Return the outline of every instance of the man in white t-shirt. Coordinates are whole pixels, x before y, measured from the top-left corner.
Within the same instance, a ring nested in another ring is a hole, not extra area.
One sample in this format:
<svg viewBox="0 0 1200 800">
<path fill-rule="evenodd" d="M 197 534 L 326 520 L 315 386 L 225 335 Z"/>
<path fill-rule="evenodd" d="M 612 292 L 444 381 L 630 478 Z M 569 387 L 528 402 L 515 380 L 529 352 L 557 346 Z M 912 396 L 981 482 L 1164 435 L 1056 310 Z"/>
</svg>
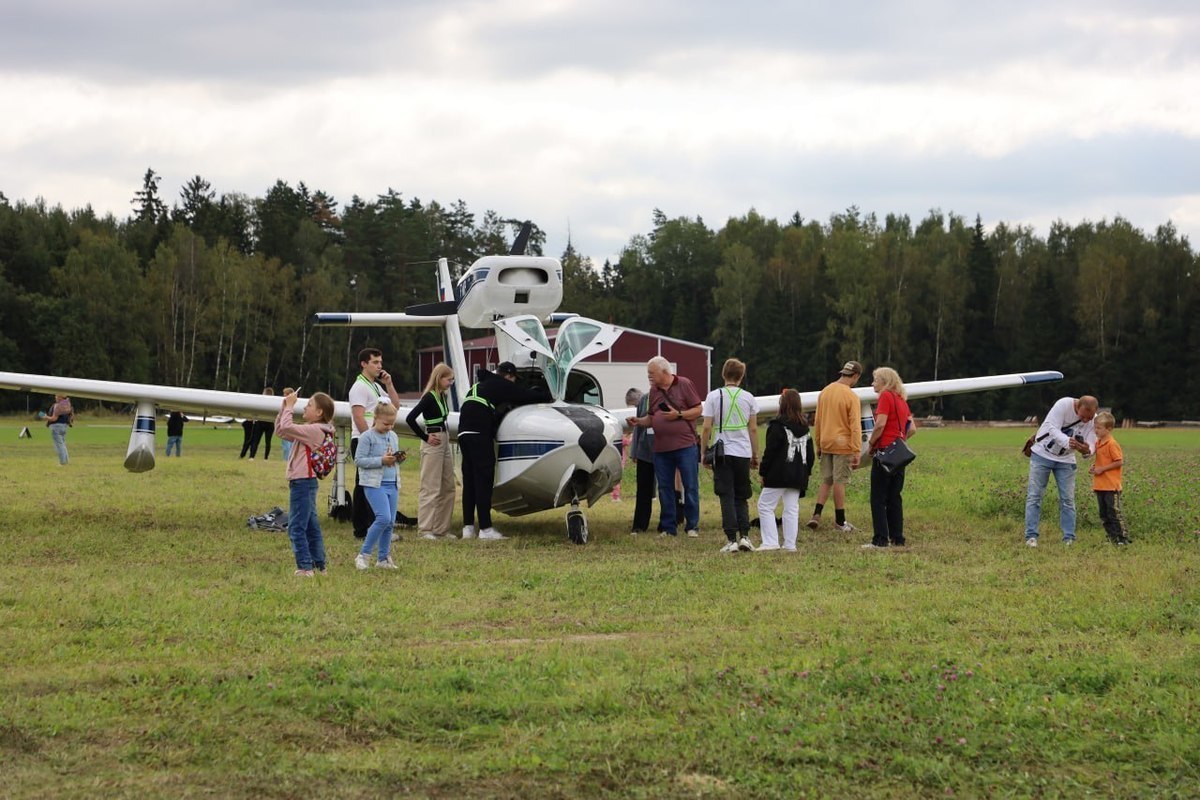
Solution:
<svg viewBox="0 0 1200 800">
<path fill-rule="evenodd" d="M 374 410 L 379 403 L 389 403 L 399 409 L 399 398 L 391 377 L 383 368 L 382 352 L 378 349 L 367 347 L 359 352 L 360 373 L 348 393 L 352 414 L 352 426 L 351 459 L 355 455 L 360 435 L 373 425 Z M 357 472 L 352 504 L 354 533 L 357 538 L 365 538 L 367 531 L 374 519 L 374 514 L 357 479 Z"/>
<path fill-rule="evenodd" d="M 1037 431 L 1030 459 L 1025 518 L 1025 543 L 1031 547 L 1037 547 L 1042 499 L 1052 472 L 1058 489 L 1061 527 L 1064 545 L 1074 544 L 1076 524 L 1075 495 L 1076 451 L 1087 457 L 1094 452 L 1096 441 L 1093 420 L 1099 407 L 1096 397 L 1084 395 L 1079 398 L 1064 397 L 1056 402 Z"/>
<path fill-rule="evenodd" d="M 730 358 L 723 365 L 722 376 L 726 385 L 709 393 L 702 405 L 703 425 L 701 435 L 701 453 L 706 452 L 710 442 L 710 434 L 716 429 L 716 440 L 723 442 L 724 456 L 714 463 L 704 465 L 712 470 L 714 490 L 720 500 L 722 527 L 728 541 L 720 552 L 752 551 L 753 547 L 748 537 L 749 527 L 748 501 L 751 495 L 750 470 L 759 466 L 759 442 L 757 432 L 758 403 L 754 395 L 741 387 L 747 366 L 738 359 Z"/>
</svg>

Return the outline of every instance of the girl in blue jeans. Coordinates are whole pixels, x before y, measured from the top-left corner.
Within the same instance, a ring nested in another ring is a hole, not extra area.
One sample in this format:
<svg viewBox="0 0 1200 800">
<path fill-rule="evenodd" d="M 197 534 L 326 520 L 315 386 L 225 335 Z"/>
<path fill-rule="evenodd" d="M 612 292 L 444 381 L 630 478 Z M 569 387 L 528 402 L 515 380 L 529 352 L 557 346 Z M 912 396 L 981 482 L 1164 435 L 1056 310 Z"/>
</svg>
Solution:
<svg viewBox="0 0 1200 800">
<path fill-rule="evenodd" d="M 275 431 L 280 438 L 304 445 L 292 449 L 286 472 L 290 488 L 288 533 L 296 561 L 295 576 L 312 578 L 314 571 L 323 573 L 327 565 L 322 532 L 317 515 L 316 502 L 319 481 L 312 468 L 308 453 L 320 447 L 328 434 L 334 434 L 332 422 L 335 411 L 334 401 L 327 393 L 317 392 L 308 401 L 302 412 L 304 424 L 296 424 L 293 411 L 297 401 L 296 392 L 285 392 L 281 409 L 275 421 Z"/>
<path fill-rule="evenodd" d="M 403 459 L 403 453 L 399 452 L 397 435 L 393 431 L 397 414 L 394 406 L 382 403 L 375 408 L 372 427 L 360 436 L 355 456 L 359 483 L 376 517 L 368 529 L 362 548 L 355 561 L 356 568 L 363 571 L 370 566 L 370 556 L 378 549 L 376 567 L 388 569 L 397 568 L 390 556 L 390 544 L 396 515 L 398 498 L 398 465 Z"/>
</svg>

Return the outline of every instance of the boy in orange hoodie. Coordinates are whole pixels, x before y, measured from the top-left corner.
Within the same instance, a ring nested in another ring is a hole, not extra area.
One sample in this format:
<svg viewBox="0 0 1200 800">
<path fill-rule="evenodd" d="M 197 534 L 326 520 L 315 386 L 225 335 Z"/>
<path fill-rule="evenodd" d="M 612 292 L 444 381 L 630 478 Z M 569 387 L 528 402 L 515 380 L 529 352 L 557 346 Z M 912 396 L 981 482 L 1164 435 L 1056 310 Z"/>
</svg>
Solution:
<svg viewBox="0 0 1200 800">
<path fill-rule="evenodd" d="M 1094 428 L 1097 441 L 1095 447 L 1095 459 L 1088 472 L 1093 476 L 1093 489 L 1097 499 L 1101 521 L 1111 543 L 1126 546 L 1130 541 L 1122 510 L 1122 468 L 1124 463 L 1123 450 L 1112 435 L 1115 419 L 1111 413 L 1101 412 L 1095 416 Z"/>
</svg>

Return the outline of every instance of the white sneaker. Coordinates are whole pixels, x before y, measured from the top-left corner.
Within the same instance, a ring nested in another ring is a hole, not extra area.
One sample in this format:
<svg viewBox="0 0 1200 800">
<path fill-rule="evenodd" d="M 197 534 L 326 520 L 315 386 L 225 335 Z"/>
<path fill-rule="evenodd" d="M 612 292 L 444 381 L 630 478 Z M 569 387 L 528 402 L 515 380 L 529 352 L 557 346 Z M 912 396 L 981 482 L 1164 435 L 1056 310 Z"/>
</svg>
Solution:
<svg viewBox="0 0 1200 800">
<path fill-rule="evenodd" d="M 786 552 L 797 552 L 797 548 L 793 546 L 792 547 L 786 546 L 785 546 L 781 549 Z"/>
<path fill-rule="evenodd" d="M 733 553 L 738 551 L 738 546 L 737 542 L 727 542 L 721 549 L 719 552 L 726 553 Z"/>
<path fill-rule="evenodd" d="M 867 550 L 886 549 L 876 545 L 872 543 L 866 543 L 861 546 L 861 549 Z"/>
<path fill-rule="evenodd" d="M 430 540 L 438 540 L 440 537 L 436 534 L 431 532 L 427 532 L 422 535 L 421 539 Z"/>
<path fill-rule="evenodd" d="M 481 540 L 502 540 L 508 538 L 490 526 L 479 532 L 478 537 Z"/>
<path fill-rule="evenodd" d="M 741 551 L 748 552 L 753 551 L 754 547 L 748 538 L 743 536 L 737 542 L 738 547 Z"/>
<path fill-rule="evenodd" d="M 1038 541 L 1036 537 L 1030 537 L 1025 540 L 1026 545 L 1030 547 L 1038 547 Z"/>
<path fill-rule="evenodd" d="M 847 520 L 842 525 L 834 524 L 835 529 L 839 530 L 843 532 L 850 533 L 859 530 L 854 526 Z"/>
<path fill-rule="evenodd" d="M 688 529 L 686 532 L 686 536 L 689 538 L 699 538 L 699 531 L 696 529 Z"/>
<path fill-rule="evenodd" d="M 401 540 L 401 536 L 396 533 L 392 533 L 390 539 L 391 542 L 394 543 Z"/>
<path fill-rule="evenodd" d="M 771 545 L 763 544 L 757 548 L 756 552 L 762 552 L 777 551 L 781 549 L 779 545 Z"/>
<path fill-rule="evenodd" d="M 369 568 L 370 564 L 368 555 L 361 553 L 355 557 L 355 567 L 359 570 L 365 570 Z"/>
<path fill-rule="evenodd" d="M 396 569 L 398 568 L 390 556 L 386 559 L 378 560 L 375 565 L 377 568 L 392 569 Z"/>
<path fill-rule="evenodd" d="M 465 525 L 462 530 L 462 539 L 474 539 L 477 535 L 476 529 L 474 525 Z"/>
</svg>

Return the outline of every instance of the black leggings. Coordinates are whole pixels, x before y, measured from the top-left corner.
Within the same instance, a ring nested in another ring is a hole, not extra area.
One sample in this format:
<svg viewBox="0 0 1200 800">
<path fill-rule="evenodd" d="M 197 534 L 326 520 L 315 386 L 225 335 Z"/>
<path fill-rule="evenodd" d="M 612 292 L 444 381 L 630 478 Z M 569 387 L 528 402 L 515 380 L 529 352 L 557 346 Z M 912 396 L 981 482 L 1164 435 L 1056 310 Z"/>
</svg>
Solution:
<svg viewBox="0 0 1200 800">
<path fill-rule="evenodd" d="M 729 541 L 735 541 L 740 536 L 747 536 L 749 528 L 748 500 L 752 494 L 750 480 L 750 459 L 745 457 L 725 456 L 719 463 L 713 466 L 713 480 L 714 490 L 720 501 L 722 527 Z"/>
<path fill-rule="evenodd" d="M 480 530 L 492 527 L 491 506 L 495 475 L 496 457 L 492 438 L 486 434 L 473 433 L 459 436 L 458 443 L 462 457 L 462 475 L 463 491 L 462 502 L 464 526 L 474 524 L 477 518 Z"/>
<path fill-rule="evenodd" d="M 905 468 L 899 468 L 889 474 L 872 458 L 870 502 L 872 514 L 873 534 L 872 543 L 882 548 L 890 545 L 905 546 L 905 539 L 903 529 L 903 501 L 902 494 L 905 478 Z"/>
</svg>

